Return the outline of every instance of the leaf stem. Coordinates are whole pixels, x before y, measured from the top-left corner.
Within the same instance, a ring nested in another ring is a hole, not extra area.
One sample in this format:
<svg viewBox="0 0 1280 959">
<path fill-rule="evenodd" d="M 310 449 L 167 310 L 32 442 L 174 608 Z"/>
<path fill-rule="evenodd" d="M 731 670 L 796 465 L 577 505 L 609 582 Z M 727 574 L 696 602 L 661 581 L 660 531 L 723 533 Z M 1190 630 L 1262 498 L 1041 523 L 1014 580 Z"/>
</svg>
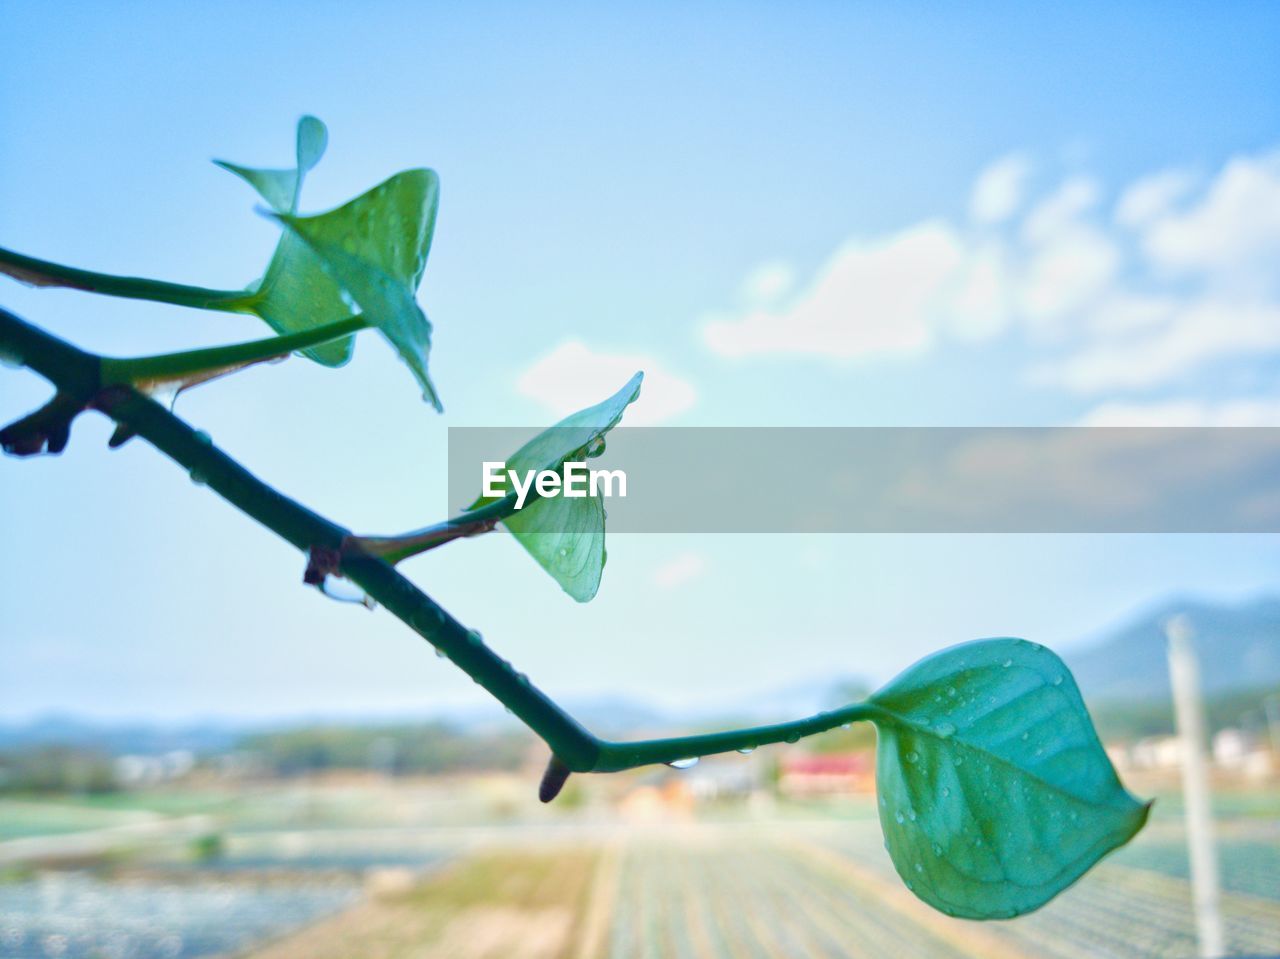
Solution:
<svg viewBox="0 0 1280 959">
<path fill-rule="evenodd" d="M 91 398 L 86 405 L 103 413 L 168 456 L 228 502 L 308 555 L 314 549 L 343 550 L 338 571 L 446 656 L 509 709 L 546 742 L 557 761 L 572 772 L 606 772 L 789 741 L 874 715 L 874 705 L 857 704 L 792 722 L 708 734 L 631 742 L 609 742 L 596 738 L 510 664 L 382 558 L 351 547 L 351 532 L 268 486 L 173 413 L 128 384 L 105 382 L 103 358 L 83 351 L 0 309 L 0 355 L 41 374 L 63 394 Z M 509 508 L 504 498 L 474 512 L 494 521 Z"/>
<path fill-rule="evenodd" d="M 337 340 L 369 328 L 370 324 L 361 314 L 296 333 L 225 346 L 135 358 L 101 358 L 103 384 L 129 384 L 143 388 L 155 384 L 183 380 L 204 374 L 218 375 Z"/>
<path fill-rule="evenodd" d="M 242 312 L 253 299 L 254 294 L 239 290 L 218 290 L 142 278 L 112 275 L 70 267 L 0 248 L 0 272 L 31 285 L 71 288 L 105 295 L 167 303 L 203 309 L 236 312 Z"/>
<path fill-rule="evenodd" d="M 344 548 L 358 550 L 381 558 L 394 565 L 403 560 L 446 544 L 457 539 L 474 536 L 492 531 L 498 523 L 517 512 L 518 496 L 513 492 L 502 498 L 448 520 L 415 531 L 389 536 L 352 536 Z M 529 488 L 524 504 L 525 509 L 539 498 L 536 489 Z"/>
</svg>

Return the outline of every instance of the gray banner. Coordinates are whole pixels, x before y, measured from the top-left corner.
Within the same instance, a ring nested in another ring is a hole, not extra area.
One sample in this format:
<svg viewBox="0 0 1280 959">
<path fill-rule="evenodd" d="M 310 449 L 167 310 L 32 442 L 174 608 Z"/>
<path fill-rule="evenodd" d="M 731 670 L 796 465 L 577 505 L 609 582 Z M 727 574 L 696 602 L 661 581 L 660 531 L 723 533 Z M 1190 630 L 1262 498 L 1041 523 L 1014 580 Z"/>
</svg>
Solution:
<svg viewBox="0 0 1280 959">
<path fill-rule="evenodd" d="M 702 533 L 759 532 L 780 533 L 1256 533 L 1280 531 L 1280 428 L 631 428 L 610 431 L 604 455 L 584 461 L 590 469 L 623 470 L 626 475 L 626 495 L 605 498 L 610 532 Z M 474 502 L 482 489 L 482 463 L 503 461 L 540 430 L 508 428 L 450 428 L 449 433 L 449 515 L 456 515 Z"/>
</svg>

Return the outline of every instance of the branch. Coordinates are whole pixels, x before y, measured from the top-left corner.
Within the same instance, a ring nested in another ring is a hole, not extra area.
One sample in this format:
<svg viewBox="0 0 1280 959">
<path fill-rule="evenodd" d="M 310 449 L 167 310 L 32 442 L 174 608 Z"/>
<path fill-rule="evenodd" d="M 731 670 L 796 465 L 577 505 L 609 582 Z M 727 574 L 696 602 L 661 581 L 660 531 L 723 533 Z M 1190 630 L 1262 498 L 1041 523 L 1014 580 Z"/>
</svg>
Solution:
<svg viewBox="0 0 1280 959">
<path fill-rule="evenodd" d="M 360 541 L 345 529 L 268 486 L 175 415 L 132 386 L 104 380 L 104 358 L 82 351 L 0 308 L 0 353 L 47 378 L 60 396 L 74 398 L 77 412 L 89 408 L 101 411 L 127 431 L 146 440 L 242 512 L 307 554 L 337 555 L 337 570 L 446 656 L 508 708 L 550 747 L 553 758 L 541 791 L 544 801 L 555 796 L 569 772 L 609 772 L 658 763 L 672 763 L 708 754 L 751 749 L 768 744 L 788 742 L 871 716 L 874 707 L 861 704 L 791 722 L 717 733 L 624 743 L 604 741 L 591 734 L 481 639 L 398 572 L 387 560 L 351 545 Z M 486 521 L 496 522 L 507 501 L 501 500 L 484 508 Z"/>
<path fill-rule="evenodd" d="M 217 290 L 142 278 L 112 275 L 70 267 L 0 248 L 0 272 L 30 285 L 41 287 L 62 287 L 119 297 L 167 303 L 205 309 L 239 312 L 254 296 L 243 291 Z"/>
<path fill-rule="evenodd" d="M 368 320 L 361 314 L 287 335 L 275 336 L 232 345 L 135 358 L 101 358 L 103 384 L 129 384 L 145 391 L 166 384 L 200 382 L 259 363 L 285 357 L 293 353 L 341 339 L 370 327 Z"/>
</svg>

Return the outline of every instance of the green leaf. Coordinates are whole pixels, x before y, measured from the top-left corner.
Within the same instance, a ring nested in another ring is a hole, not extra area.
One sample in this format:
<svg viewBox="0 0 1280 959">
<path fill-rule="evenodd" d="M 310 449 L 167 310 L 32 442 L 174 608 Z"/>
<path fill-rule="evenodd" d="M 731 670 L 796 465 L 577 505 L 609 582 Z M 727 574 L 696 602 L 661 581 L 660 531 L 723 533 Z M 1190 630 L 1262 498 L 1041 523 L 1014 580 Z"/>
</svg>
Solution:
<svg viewBox="0 0 1280 959">
<path fill-rule="evenodd" d="M 263 278 L 245 297 L 242 308 L 257 315 L 279 334 L 297 333 L 348 317 L 353 311 L 341 287 L 327 272 L 322 261 L 302 240 L 286 229 L 283 233 Z M 216 164 L 248 182 L 278 214 L 296 212 L 304 175 L 320 161 L 327 146 L 327 130 L 323 122 L 313 116 L 303 116 L 298 123 L 296 137 L 296 167 L 287 170 L 250 168 L 215 159 Z M 354 346 L 354 336 L 304 351 L 304 355 L 326 366 L 341 366 L 350 359 Z"/>
<path fill-rule="evenodd" d="M 296 166 L 291 169 L 269 169 L 245 167 L 225 161 L 215 160 L 215 164 L 242 178 L 252 186 L 275 211 L 283 213 L 296 212 L 301 186 L 306 173 L 316 165 L 324 154 L 327 144 L 327 127 L 317 118 L 308 115 L 300 118 L 296 134 Z"/>
<path fill-rule="evenodd" d="M 919 898 L 949 915 L 977 919 L 1006 918 L 1035 910 L 1072 883 L 1108 852 L 1128 842 L 1146 822 L 1149 806 L 1136 801 L 1122 786 L 1099 741 L 1074 680 L 1063 662 L 1048 649 L 1022 640 L 994 639 L 959 645 L 923 659 L 869 699 L 878 730 L 877 785 L 885 844 L 901 877 Z"/>
<path fill-rule="evenodd" d="M 399 353 L 423 389 L 423 396 L 438 409 L 443 408 L 426 369 L 432 326 L 416 301 L 416 291 L 424 271 L 434 229 L 439 195 L 438 177 L 432 170 L 416 169 L 400 173 L 334 211 L 304 218 L 288 213 L 274 214 L 315 256 L 330 279 L 348 294 Z"/>
<path fill-rule="evenodd" d="M 605 542 L 605 508 L 600 494 L 578 498 L 557 497 L 536 500 L 503 521 L 515 538 L 572 598 L 582 603 L 591 600 L 598 591 L 606 559 Z M 603 450 L 603 436 L 619 422 L 627 406 L 639 396 L 643 374 L 638 372 L 621 390 L 603 402 L 569 416 L 523 445 L 507 462 L 507 468 L 523 473 L 529 470 L 560 470 L 566 461 L 599 455 Z M 474 506 L 493 501 L 481 498 Z"/>
</svg>

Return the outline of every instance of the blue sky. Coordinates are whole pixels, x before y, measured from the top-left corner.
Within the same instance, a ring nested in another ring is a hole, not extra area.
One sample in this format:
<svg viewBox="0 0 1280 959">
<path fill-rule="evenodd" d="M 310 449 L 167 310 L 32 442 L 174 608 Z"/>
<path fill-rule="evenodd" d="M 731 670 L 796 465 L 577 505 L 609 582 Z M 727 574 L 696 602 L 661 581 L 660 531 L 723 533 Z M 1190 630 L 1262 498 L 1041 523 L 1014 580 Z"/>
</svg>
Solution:
<svg viewBox="0 0 1280 959">
<path fill-rule="evenodd" d="M 1274 52 L 1280 13 L 1272 4 L 891 5 L 583 5 L 261 4 L 8 7 L 0 45 L 0 244 L 78 266 L 218 286 L 247 285 L 265 265 L 277 235 L 243 185 L 206 161 L 285 165 L 297 116 L 311 111 L 330 124 L 330 152 L 306 184 L 304 209 L 325 210 L 405 166 L 432 165 L 443 178 L 441 215 L 420 299 L 437 326 L 431 367 L 448 412 L 435 416 L 381 341 L 363 338 L 351 366 L 336 373 L 294 359 L 186 394 L 177 409 L 265 478 L 354 529 L 387 532 L 440 518 L 446 425 L 537 424 L 610 393 L 638 366 L 649 375 L 633 421 L 694 425 L 986 425 L 1096 422 L 1271 423 L 1280 422 L 1280 294 L 1272 265 L 1280 247 L 1280 62 Z M 1171 592 L 1247 597 L 1278 582 L 1280 545 L 1266 537 L 672 537 L 615 536 L 600 597 L 576 606 L 505 536 L 464 543 L 405 566 L 413 578 L 556 695 L 616 690 L 669 703 L 733 699 L 774 683 L 846 671 L 883 678 L 936 647 L 981 635 L 1014 634 L 1065 647 Z M 98 715 L 189 716 L 424 711 L 480 695 L 386 614 L 339 607 L 300 587 L 300 558 L 139 443 L 108 454 L 106 423 L 84 418 L 64 457 L 0 463 L 0 717 L 64 709 Z M 257 321 L 0 283 L 0 304 L 91 348 L 126 356 L 262 336 Z M 0 416 L 16 418 L 46 395 L 37 378 L 3 371 Z"/>
</svg>

